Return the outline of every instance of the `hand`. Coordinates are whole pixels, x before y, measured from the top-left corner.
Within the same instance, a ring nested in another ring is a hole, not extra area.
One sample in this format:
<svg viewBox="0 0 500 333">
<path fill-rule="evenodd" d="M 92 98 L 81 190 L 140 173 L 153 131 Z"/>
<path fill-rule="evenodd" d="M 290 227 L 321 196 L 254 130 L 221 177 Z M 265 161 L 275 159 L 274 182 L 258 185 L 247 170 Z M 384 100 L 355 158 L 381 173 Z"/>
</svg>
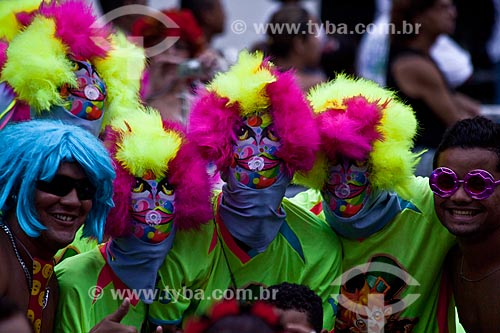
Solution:
<svg viewBox="0 0 500 333">
<path fill-rule="evenodd" d="M 104 318 L 104 319 L 91 329 L 89 333 L 138 333 L 137 329 L 132 326 L 127 326 L 120 323 L 123 318 L 125 317 L 129 310 L 130 306 L 130 302 L 129 298 L 125 298 L 119 308 L 113 313 Z M 162 330 L 157 328 L 156 333 L 162 333 Z"/>
<path fill-rule="evenodd" d="M 221 57 L 216 50 L 210 48 L 203 51 L 196 59 L 201 63 L 203 69 L 203 77 L 199 78 L 203 81 L 208 81 L 212 79 L 217 72 L 222 71 L 221 65 L 220 61 Z"/>
</svg>

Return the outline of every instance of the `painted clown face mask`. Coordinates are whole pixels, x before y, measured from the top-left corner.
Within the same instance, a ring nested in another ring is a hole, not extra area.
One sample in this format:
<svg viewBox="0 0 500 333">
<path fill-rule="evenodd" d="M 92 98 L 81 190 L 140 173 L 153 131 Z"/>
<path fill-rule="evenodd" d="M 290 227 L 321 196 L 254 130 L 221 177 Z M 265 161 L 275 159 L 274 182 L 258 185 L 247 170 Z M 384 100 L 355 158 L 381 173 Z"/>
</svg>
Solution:
<svg viewBox="0 0 500 333">
<path fill-rule="evenodd" d="M 369 183 L 369 175 L 367 161 L 354 161 L 346 159 L 341 159 L 330 163 L 328 180 L 321 192 L 324 199 L 329 206 L 332 212 L 337 216 L 347 218 L 354 216 L 363 208 L 371 192 L 371 187 Z"/>
<path fill-rule="evenodd" d="M 50 112 L 38 113 L 31 109 L 31 114 L 33 118 L 37 118 L 58 119 L 63 121 L 83 128 L 89 131 L 95 136 L 99 135 L 104 117 L 104 113 L 106 105 L 107 93 L 106 85 L 94 68 L 89 62 L 81 60 L 71 59 L 76 77 L 77 86 L 73 87 L 66 85 L 60 86 L 60 94 L 63 100 L 63 104 L 51 106 Z"/>
<path fill-rule="evenodd" d="M 281 160 L 276 157 L 276 153 L 281 145 L 279 138 L 275 134 L 271 119 L 267 113 L 260 116 L 245 117 L 235 130 L 236 141 L 233 149 L 234 159 L 229 171 L 231 172 L 237 181 L 248 187 L 255 189 L 266 188 L 274 184 L 283 168 L 283 164 Z"/>
<path fill-rule="evenodd" d="M 138 238 L 146 242 L 153 243 L 158 243 L 166 239 L 172 230 L 173 222 L 175 216 L 174 207 L 175 196 L 173 187 L 168 182 L 167 178 L 154 179 L 156 177 L 147 175 L 143 178 L 137 178 L 131 190 L 131 205 L 130 210 L 133 221 L 133 234 Z"/>
<path fill-rule="evenodd" d="M 97 120 L 102 118 L 107 93 L 105 84 L 92 65 L 92 64 L 86 61 L 71 59 L 74 66 L 73 69 L 76 75 L 77 87 L 71 87 L 64 85 L 61 89 L 61 96 L 65 101 L 64 108 L 73 115 L 79 118 L 91 121 Z"/>
</svg>

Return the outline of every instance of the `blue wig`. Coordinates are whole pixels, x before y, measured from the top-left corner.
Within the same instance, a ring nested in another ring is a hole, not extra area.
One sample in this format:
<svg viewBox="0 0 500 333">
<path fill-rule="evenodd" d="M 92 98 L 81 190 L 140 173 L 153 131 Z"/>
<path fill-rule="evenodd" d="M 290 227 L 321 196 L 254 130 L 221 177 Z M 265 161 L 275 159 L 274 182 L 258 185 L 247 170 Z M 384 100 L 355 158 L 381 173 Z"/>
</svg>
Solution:
<svg viewBox="0 0 500 333">
<path fill-rule="evenodd" d="M 102 238 L 104 226 L 108 212 L 113 205 L 112 196 L 112 183 L 115 176 L 110 158 L 101 142 L 89 132 L 77 126 L 65 124 L 56 120 L 34 120 L 25 122 L 8 124 L 0 133 L 0 209 L 4 212 L 13 208 L 11 197 L 16 196 L 18 201 L 14 203 L 19 224 L 24 232 L 31 237 L 38 237 L 41 231 L 46 229 L 38 220 L 38 214 L 35 207 L 35 198 L 36 184 L 38 180 L 51 181 L 62 162 L 78 163 L 96 189 L 96 194 L 92 200 L 92 207 L 84 224 L 83 237 L 94 237 L 100 242 Z"/>
</svg>

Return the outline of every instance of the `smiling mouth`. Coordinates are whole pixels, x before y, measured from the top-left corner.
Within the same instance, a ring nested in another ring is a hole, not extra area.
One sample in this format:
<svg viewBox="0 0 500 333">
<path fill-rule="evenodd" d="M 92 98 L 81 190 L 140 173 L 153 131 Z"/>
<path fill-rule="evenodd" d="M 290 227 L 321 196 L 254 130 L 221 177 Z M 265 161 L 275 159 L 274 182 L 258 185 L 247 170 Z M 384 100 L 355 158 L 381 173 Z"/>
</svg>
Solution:
<svg viewBox="0 0 500 333">
<path fill-rule="evenodd" d="M 62 214 L 52 214 L 52 218 L 53 217 L 56 219 L 60 220 L 64 222 L 71 222 L 75 220 L 77 218 L 74 216 Z"/>
<path fill-rule="evenodd" d="M 447 210 L 453 217 L 460 218 L 468 218 L 473 217 L 481 213 L 475 210 L 461 209 L 447 209 Z"/>
<path fill-rule="evenodd" d="M 274 168 L 280 164 L 281 160 L 277 159 L 272 159 L 264 155 L 253 155 L 246 158 L 242 159 L 235 158 L 235 160 L 236 164 L 246 170 L 256 172 L 264 171 L 269 170 Z M 261 158 L 263 162 L 263 167 L 259 170 L 253 169 L 249 166 L 249 162 L 252 162 L 250 161 L 256 158 L 257 157 Z"/>
</svg>

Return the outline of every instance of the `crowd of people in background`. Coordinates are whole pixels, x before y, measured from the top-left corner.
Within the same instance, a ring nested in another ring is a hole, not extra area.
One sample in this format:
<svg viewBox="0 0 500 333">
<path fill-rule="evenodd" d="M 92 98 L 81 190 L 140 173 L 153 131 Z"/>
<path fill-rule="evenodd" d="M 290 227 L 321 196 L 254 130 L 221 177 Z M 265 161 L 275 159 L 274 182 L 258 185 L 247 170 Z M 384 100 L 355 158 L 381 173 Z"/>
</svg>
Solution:
<svg viewBox="0 0 500 333">
<path fill-rule="evenodd" d="M 272 25 L 292 25 L 298 29 L 268 29 L 263 39 L 239 52 L 237 60 L 228 60 L 213 42 L 226 32 L 227 14 L 224 0 L 180 0 L 176 7 L 153 9 L 146 0 L 101 0 L 99 12 L 85 0 L 24 0 L 0 2 L 0 261 L 0 332 L 40 333 L 175 332 L 378 333 L 385 332 L 466 333 L 500 332 L 500 292 L 497 281 L 500 276 L 500 189 L 500 124 L 481 115 L 482 105 L 500 103 L 500 1 L 384 0 L 356 2 L 320 1 L 318 17 L 298 0 L 283 0 L 266 21 Z M 327 33 L 320 23 L 379 26 L 364 34 Z M 408 23 L 417 28 L 406 34 L 383 31 L 386 24 L 401 32 Z M 116 18 L 105 24 L 99 21 L 98 13 Z"/>
</svg>

